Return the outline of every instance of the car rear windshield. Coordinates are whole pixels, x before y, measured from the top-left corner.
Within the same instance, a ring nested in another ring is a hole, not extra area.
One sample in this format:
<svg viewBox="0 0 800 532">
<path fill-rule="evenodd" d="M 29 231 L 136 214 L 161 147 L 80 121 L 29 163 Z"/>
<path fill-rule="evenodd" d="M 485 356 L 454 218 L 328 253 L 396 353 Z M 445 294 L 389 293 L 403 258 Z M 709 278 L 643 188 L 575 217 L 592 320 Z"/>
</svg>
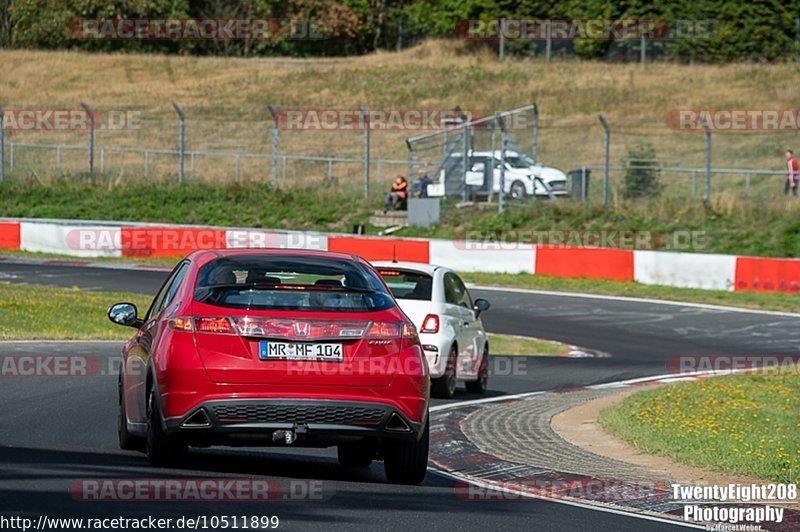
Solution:
<svg viewBox="0 0 800 532">
<path fill-rule="evenodd" d="M 431 276 L 424 273 L 388 268 L 389 269 L 381 268 L 378 270 L 395 298 L 400 299 L 423 300 L 430 301 L 432 297 L 432 288 L 433 280 Z"/>
<path fill-rule="evenodd" d="M 222 307 L 259 310 L 295 310 L 349 312 L 380 311 L 393 307 L 395 303 L 378 277 L 367 267 L 356 261 L 329 257 L 290 255 L 265 255 L 223 256 L 202 266 L 199 271 L 193 298 L 199 302 Z"/>
</svg>

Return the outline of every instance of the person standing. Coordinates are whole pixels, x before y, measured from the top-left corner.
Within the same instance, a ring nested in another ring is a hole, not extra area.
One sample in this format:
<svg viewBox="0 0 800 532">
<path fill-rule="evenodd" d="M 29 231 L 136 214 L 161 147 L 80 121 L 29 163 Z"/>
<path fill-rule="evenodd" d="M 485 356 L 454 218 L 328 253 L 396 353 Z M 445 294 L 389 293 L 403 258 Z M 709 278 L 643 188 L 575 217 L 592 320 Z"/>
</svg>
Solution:
<svg viewBox="0 0 800 532">
<path fill-rule="evenodd" d="M 794 196 L 798 196 L 798 182 L 800 179 L 800 165 L 792 150 L 787 150 L 785 154 L 787 162 L 787 178 L 784 190 L 785 195 L 787 195 L 791 192 Z"/>
</svg>

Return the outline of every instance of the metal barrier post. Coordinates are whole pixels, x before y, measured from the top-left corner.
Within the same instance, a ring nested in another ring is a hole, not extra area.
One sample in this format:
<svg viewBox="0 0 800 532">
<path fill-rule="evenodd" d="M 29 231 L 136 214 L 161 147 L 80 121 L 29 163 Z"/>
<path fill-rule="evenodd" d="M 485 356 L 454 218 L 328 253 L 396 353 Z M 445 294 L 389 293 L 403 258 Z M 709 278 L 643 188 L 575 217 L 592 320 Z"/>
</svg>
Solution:
<svg viewBox="0 0 800 532">
<path fill-rule="evenodd" d="M 179 174 L 178 179 L 179 183 L 184 183 L 184 170 L 185 148 L 185 116 L 182 110 L 177 103 L 173 101 L 172 105 L 179 117 L 180 126 L 179 139 Z"/>
<path fill-rule="evenodd" d="M 604 129 L 604 172 L 603 195 L 603 201 L 604 205 L 607 205 L 609 200 L 609 168 L 610 146 L 610 140 L 611 132 L 608 123 L 603 115 L 599 115 L 599 119 Z"/>
<path fill-rule="evenodd" d="M 80 104 L 87 114 L 89 121 L 89 142 L 88 165 L 88 172 L 89 182 L 93 184 L 94 178 L 93 170 L 94 156 L 94 128 L 95 130 L 94 116 L 91 110 L 87 104 L 82 101 Z"/>
<path fill-rule="evenodd" d="M 271 104 L 267 104 L 267 108 L 271 114 L 273 121 L 272 150 L 272 172 L 271 179 L 273 187 L 277 185 L 277 164 L 279 140 L 279 135 L 277 117 L 277 108 Z"/>
</svg>

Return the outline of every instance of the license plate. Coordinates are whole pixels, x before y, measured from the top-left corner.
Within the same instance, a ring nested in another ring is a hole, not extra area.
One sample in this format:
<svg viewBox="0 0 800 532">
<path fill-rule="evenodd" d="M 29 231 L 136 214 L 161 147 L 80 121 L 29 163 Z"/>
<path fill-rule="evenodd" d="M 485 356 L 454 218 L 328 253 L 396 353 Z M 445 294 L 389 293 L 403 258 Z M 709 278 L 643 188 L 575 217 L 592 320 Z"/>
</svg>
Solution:
<svg viewBox="0 0 800 532">
<path fill-rule="evenodd" d="M 343 359 L 343 351 L 341 343 L 329 343 L 281 342 L 263 341 L 259 343 L 259 358 L 262 360 L 296 360 L 341 362 Z"/>
</svg>

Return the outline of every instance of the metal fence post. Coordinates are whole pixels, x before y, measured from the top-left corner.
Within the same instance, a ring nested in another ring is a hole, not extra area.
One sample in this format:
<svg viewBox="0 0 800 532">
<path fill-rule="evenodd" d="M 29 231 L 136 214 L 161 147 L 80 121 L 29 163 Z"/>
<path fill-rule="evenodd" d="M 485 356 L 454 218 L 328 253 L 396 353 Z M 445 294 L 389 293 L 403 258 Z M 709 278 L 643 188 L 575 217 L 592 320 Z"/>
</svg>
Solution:
<svg viewBox="0 0 800 532">
<path fill-rule="evenodd" d="M 692 170 L 691 173 L 691 195 L 692 199 L 696 199 L 696 170 Z"/>
<path fill-rule="evenodd" d="M 4 109 L 0 106 L 0 181 L 5 181 L 5 150 L 4 127 Z"/>
<path fill-rule="evenodd" d="M 750 173 L 746 173 L 748 174 L 745 174 L 745 185 L 746 195 L 749 195 L 750 191 L 750 182 L 751 178 Z"/>
<path fill-rule="evenodd" d="M 705 200 L 710 199 L 711 191 L 711 148 L 712 150 L 711 141 L 711 130 L 707 121 L 703 118 L 702 123 L 705 130 L 706 142 L 706 171 L 705 194 Z"/>
<path fill-rule="evenodd" d="M 180 128 L 179 135 L 179 174 L 178 179 L 179 183 L 184 183 L 184 170 L 185 148 L 185 116 L 179 105 L 173 101 L 172 105 L 179 117 Z"/>
<path fill-rule="evenodd" d="M 501 129 L 501 146 L 500 169 L 499 183 L 498 206 L 498 212 L 502 214 L 505 210 L 505 160 L 508 141 L 508 137 L 503 117 L 499 115 L 496 115 L 496 119 L 497 123 Z"/>
<path fill-rule="evenodd" d="M 611 130 L 604 116 L 602 115 L 598 115 L 601 123 L 604 129 L 604 172 L 603 195 L 603 201 L 604 205 L 607 205 L 609 200 L 609 169 L 610 147 L 610 142 Z"/>
<path fill-rule="evenodd" d="M 82 101 L 80 104 L 87 114 L 89 121 L 89 142 L 88 165 L 88 175 L 90 183 L 93 183 L 94 179 L 93 169 L 94 157 L 94 131 L 95 127 L 94 116 L 91 110 L 87 104 Z"/>
<path fill-rule="evenodd" d="M 271 104 L 267 104 L 267 108 L 271 114 L 273 121 L 272 150 L 272 173 L 271 178 L 273 187 L 277 185 L 277 163 L 278 155 L 279 137 L 277 117 L 277 109 Z"/>
<path fill-rule="evenodd" d="M 413 170 L 413 147 L 407 138 L 406 140 L 407 150 L 407 177 L 410 178 Z M 431 178 L 433 179 L 433 175 Z"/>
<path fill-rule="evenodd" d="M 469 170 L 469 147 L 468 128 L 465 124 L 463 127 L 462 152 L 463 169 L 462 180 L 462 201 L 466 202 L 468 198 L 467 189 L 467 173 Z"/>
<path fill-rule="evenodd" d="M 501 18 L 499 22 L 499 60 L 503 62 L 505 55 L 505 38 L 504 33 L 505 23 L 505 19 Z"/>
<path fill-rule="evenodd" d="M 646 61 L 646 40 L 644 35 L 643 33 L 641 37 L 640 56 L 640 63 L 643 67 L 644 66 Z"/>
<path fill-rule="evenodd" d="M 365 137 L 364 171 L 364 199 L 368 198 L 369 194 L 370 157 L 370 123 L 368 114 L 363 106 L 360 106 L 359 109 L 364 119 Z"/>
<path fill-rule="evenodd" d="M 539 122 L 538 105 L 535 103 L 533 103 L 533 138 L 532 142 L 531 155 L 534 162 L 538 162 L 538 142 Z"/>
<path fill-rule="evenodd" d="M 551 57 L 552 45 L 551 24 L 552 23 L 548 22 L 546 24 L 546 62 L 550 63 Z"/>
<path fill-rule="evenodd" d="M 586 166 L 583 165 L 581 175 L 581 200 L 586 202 L 587 198 L 587 191 L 586 170 Z"/>
</svg>

